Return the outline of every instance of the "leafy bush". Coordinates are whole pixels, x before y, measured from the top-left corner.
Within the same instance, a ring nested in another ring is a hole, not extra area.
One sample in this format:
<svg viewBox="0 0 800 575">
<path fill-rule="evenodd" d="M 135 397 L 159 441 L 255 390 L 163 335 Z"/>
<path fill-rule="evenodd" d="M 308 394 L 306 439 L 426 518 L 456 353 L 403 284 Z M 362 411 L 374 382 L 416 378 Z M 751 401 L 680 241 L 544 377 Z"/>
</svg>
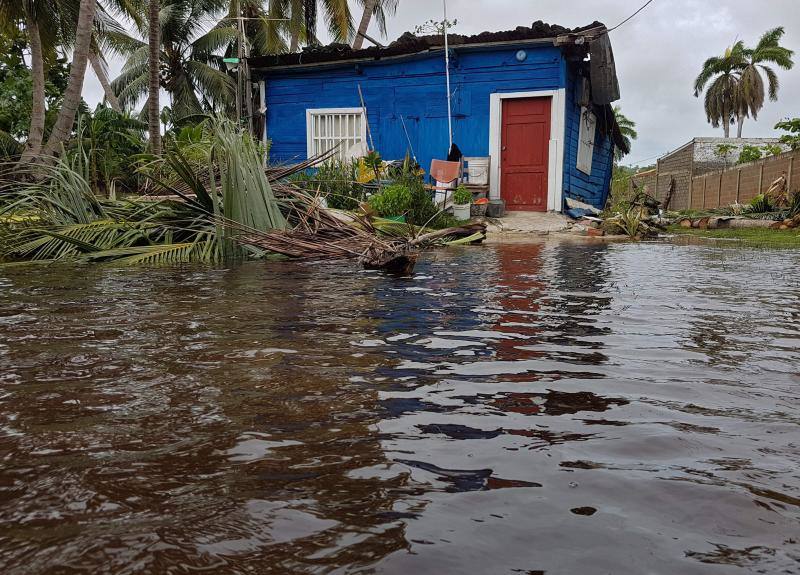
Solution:
<svg viewBox="0 0 800 575">
<path fill-rule="evenodd" d="M 369 198 L 369 205 L 381 217 L 407 215 L 411 212 L 413 205 L 413 195 L 410 189 L 406 186 L 400 183 L 396 183 L 385 187 L 381 192 L 374 195 Z"/>
<path fill-rule="evenodd" d="M 779 129 L 789 133 L 780 136 L 780 142 L 789 146 L 793 150 L 800 149 L 800 118 L 792 118 L 794 119 L 789 119 L 779 122 L 775 125 L 775 129 Z"/>
<path fill-rule="evenodd" d="M 472 203 L 472 194 L 463 185 L 459 185 L 454 194 L 453 195 L 453 203 L 456 205 L 463 205 Z"/>
<path fill-rule="evenodd" d="M 772 206 L 771 206 L 768 198 L 763 194 L 758 194 L 751 200 L 750 204 L 751 208 L 751 212 L 756 213 L 764 213 L 772 211 Z"/>
<path fill-rule="evenodd" d="M 737 163 L 739 164 L 751 162 L 758 160 L 762 157 L 762 151 L 758 147 L 750 145 L 744 145 L 738 159 Z"/>
<path fill-rule="evenodd" d="M 361 202 L 366 199 L 366 193 L 363 185 L 357 181 L 358 169 L 358 162 L 354 160 L 349 161 L 333 160 L 321 165 L 315 170 L 295 175 L 292 179 L 306 184 L 313 189 L 317 189 L 326 199 L 328 206 L 332 208 L 346 210 L 356 210 Z"/>
</svg>

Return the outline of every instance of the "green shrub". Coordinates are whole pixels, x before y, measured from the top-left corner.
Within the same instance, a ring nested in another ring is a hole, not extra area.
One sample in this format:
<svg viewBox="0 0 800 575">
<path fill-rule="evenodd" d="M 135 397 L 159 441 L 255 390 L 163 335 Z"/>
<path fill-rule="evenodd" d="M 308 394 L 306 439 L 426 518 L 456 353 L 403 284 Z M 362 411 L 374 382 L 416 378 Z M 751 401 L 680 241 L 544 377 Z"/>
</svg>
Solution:
<svg viewBox="0 0 800 575">
<path fill-rule="evenodd" d="M 368 201 L 370 206 L 381 217 L 406 215 L 408 220 L 410 220 L 409 215 L 413 207 L 413 195 L 410 189 L 406 186 L 400 183 L 395 183 L 384 188 L 378 193 L 370 197 Z"/>
<path fill-rule="evenodd" d="M 344 210 L 356 210 L 361 202 L 366 199 L 366 193 L 363 185 L 357 181 L 358 167 L 358 162 L 354 160 L 349 161 L 333 160 L 320 165 L 317 169 L 297 174 L 291 179 L 316 190 L 325 198 L 329 207 Z"/>
<path fill-rule="evenodd" d="M 751 212 L 756 213 L 764 213 L 772 211 L 772 207 L 769 202 L 769 199 L 763 194 L 758 194 L 751 200 L 750 204 L 751 208 Z"/>
<path fill-rule="evenodd" d="M 744 145 L 740 153 L 737 163 L 739 164 L 751 162 L 758 160 L 762 157 L 762 150 L 756 146 L 748 145 Z"/>
<path fill-rule="evenodd" d="M 453 195 L 453 203 L 457 205 L 472 204 L 472 194 L 463 185 L 459 185 Z"/>
</svg>

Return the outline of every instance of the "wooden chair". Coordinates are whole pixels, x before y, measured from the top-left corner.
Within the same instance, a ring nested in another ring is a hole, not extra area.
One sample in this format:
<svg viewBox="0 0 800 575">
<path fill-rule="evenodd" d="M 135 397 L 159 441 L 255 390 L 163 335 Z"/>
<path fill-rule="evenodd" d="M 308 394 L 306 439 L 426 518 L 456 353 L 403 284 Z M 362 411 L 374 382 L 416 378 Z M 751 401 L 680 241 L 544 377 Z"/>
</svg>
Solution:
<svg viewBox="0 0 800 575">
<path fill-rule="evenodd" d="M 455 162 L 433 159 L 430 166 L 429 175 L 432 183 L 425 188 L 434 193 L 434 202 L 446 208 L 448 200 L 448 195 L 452 195 L 459 183 L 462 173 L 462 167 L 461 162 Z M 442 194 L 441 200 L 437 197 Z"/>
</svg>

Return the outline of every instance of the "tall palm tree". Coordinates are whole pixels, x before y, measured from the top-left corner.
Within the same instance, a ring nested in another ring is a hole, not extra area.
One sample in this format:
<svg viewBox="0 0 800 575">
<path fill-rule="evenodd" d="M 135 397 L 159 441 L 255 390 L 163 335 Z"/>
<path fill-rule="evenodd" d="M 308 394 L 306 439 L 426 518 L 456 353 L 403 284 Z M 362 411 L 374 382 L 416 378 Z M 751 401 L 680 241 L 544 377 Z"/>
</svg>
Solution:
<svg viewBox="0 0 800 575">
<path fill-rule="evenodd" d="M 747 48 L 743 50 L 744 58 L 740 70 L 740 103 L 737 115 L 737 137 L 741 138 L 744 118 L 750 114 L 755 120 L 765 101 L 765 86 L 761 71 L 766 75 L 768 84 L 768 93 L 770 100 L 776 101 L 779 87 L 779 81 L 775 70 L 766 64 L 773 64 L 785 70 L 793 68 L 793 51 L 779 45 L 784 32 L 784 27 L 777 27 L 764 33 L 755 48 Z"/>
<path fill-rule="evenodd" d="M 159 99 L 160 85 L 160 56 L 161 44 L 159 18 L 160 5 L 159 0 L 148 0 L 148 118 L 150 151 L 157 156 L 161 156 L 160 107 Z"/>
<path fill-rule="evenodd" d="M 44 156 L 54 155 L 70 135 L 81 100 L 81 95 L 91 47 L 91 43 L 94 30 L 94 20 L 97 9 L 97 0 L 80 0 L 70 75 L 58 116 L 43 151 Z"/>
<path fill-rule="evenodd" d="M 360 50 L 363 46 L 364 35 L 367 31 L 373 15 L 378 23 L 381 34 L 385 36 L 386 32 L 386 16 L 387 12 L 395 13 L 397 8 L 398 0 L 360 0 L 363 5 L 363 10 L 362 17 L 355 35 L 352 46 L 353 50 Z"/>
<path fill-rule="evenodd" d="M 716 128 L 721 124 L 726 138 L 730 136 L 730 126 L 737 114 L 741 112 L 739 88 L 739 72 L 745 60 L 745 49 L 742 41 L 738 41 L 731 47 L 727 48 L 723 56 L 707 58 L 694 84 L 694 93 L 697 98 L 707 84 L 711 81 L 705 96 L 704 106 L 708 121 Z"/>
<path fill-rule="evenodd" d="M 626 117 L 622 112 L 620 106 L 614 106 L 613 111 L 618 127 L 619 125 L 620 132 L 628 150 L 631 150 L 632 141 L 638 139 L 638 134 L 635 128 L 635 122 Z M 615 159 L 618 163 L 622 159 L 625 154 L 626 153 L 619 148 L 615 148 Z"/>
<path fill-rule="evenodd" d="M 161 0 L 159 19 L 160 25 L 160 49 L 158 55 L 158 68 L 150 65 L 150 43 L 128 35 L 114 35 L 113 41 L 118 49 L 128 56 L 120 75 L 111 83 L 123 107 L 129 109 L 151 92 L 151 70 L 159 72 L 159 84 L 170 96 L 173 116 L 178 119 L 189 115 L 212 111 L 230 112 L 235 103 L 235 81 L 224 71 L 223 52 L 237 37 L 235 22 L 227 18 L 217 19 L 225 5 L 224 0 Z M 137 27 L 140 37 L 149 39 L 149 19 Z M 208 22 L 218 21 L 208 30 Z M 152 116 L 147 105 L 148 116 Z"/>
</svg>

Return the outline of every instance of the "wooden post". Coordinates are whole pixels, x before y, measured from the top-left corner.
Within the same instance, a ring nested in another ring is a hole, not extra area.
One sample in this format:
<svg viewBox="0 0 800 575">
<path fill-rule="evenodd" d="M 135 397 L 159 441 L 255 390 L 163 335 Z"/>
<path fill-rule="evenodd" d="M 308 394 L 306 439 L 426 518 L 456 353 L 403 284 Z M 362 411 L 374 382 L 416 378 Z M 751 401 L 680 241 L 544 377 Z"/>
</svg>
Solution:
<svg viewBox="0 0 800 575">
<path fill-rule="evenodd" d="M 737 172 L 736 196 L 736 202 L 738 205 L 740 198 L 740 189 L 741 173 L 741 169 L 738 169 Z"/>
<path fill-rule="evenodd" d="M 762 161 L 760 165 L 759 177 L 758 182 L 758 194 L 762 193 L 763 176 L 764 168 L 764 162 Z"/>
<path fill-rule="evenodd" d="M 706 197 L 707 179 L 707 175 L 703 175 L 703 189 L 702 204 L 702 208 L 706 208 Z"/>
<path fill-rule="evenodd" d="M 789 159 L 789 164 L 787 174 L 787 181 L 786 185 L 787 195 L 790 195 L 792 191 L 791 185 L 792 181 L 795 154 L 792 154 Z"/>
<path fill-rule="evenodd" d="M 722 186 L 724 171 L 720 171 L 719 183 L 718 194 L 717 207 L 721 207 L 721 198 Z"/>
</svg>

